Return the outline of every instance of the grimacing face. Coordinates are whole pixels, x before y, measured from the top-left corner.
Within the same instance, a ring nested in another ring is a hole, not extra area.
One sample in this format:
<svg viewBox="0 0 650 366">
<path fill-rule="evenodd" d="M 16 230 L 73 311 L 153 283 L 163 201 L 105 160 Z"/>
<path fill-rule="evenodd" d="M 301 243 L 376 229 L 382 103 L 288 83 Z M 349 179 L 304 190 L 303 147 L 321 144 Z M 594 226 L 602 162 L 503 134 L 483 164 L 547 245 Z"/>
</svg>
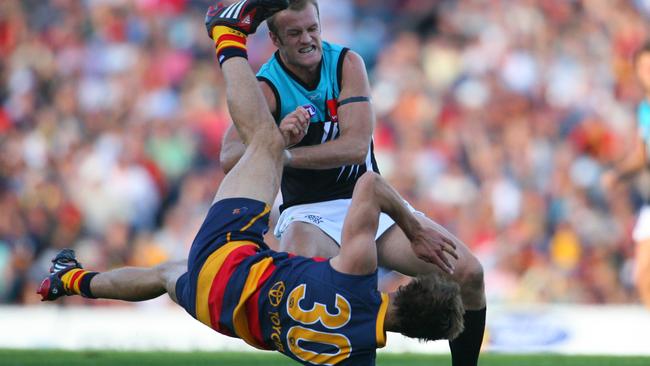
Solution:
<svg viewBox="0 0 650 366">
<path fill-rule="evenodd" d="M 275 19 L 278 35 L 271 33 L 270 36 L 274 44 L 278 48 L 284 62 L 291 66 L 310 69 L 316 67 L 320 63 L 322 56 L 322 45 L 320 24 L 317 11 L 314 5 L 308 4 L 304 9 L 297 11 L 288 9 L 282 11 L 277 14 Z"/>
<path fill-rule="evenodd" d="M 650 52 L 644 52 L 638 57 L 636 65 L 636 70 L 637 76 L 646 94 L 650 94 Z"/>
</svg>

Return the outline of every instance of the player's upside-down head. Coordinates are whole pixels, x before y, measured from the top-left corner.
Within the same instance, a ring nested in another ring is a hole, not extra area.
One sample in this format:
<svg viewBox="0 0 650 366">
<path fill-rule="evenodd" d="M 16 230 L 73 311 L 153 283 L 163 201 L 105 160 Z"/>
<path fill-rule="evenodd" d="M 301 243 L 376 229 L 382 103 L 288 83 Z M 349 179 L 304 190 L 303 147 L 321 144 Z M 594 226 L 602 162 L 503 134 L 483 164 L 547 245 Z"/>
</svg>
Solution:
<svg viewBox="0 0 650 366">
<path fill-rule="evenodd" d="M 460 287 L 445 276 L 434 273 L 430 274 L 419 276 L 406 285 L 400 287 L 392 296 L 392 305 L 389 309 L 386 318 L 386 330 L 399 332 L 406 336 L 424 341 L 429 341 L 441 339 L 455 339 L 464 329 L 463 317 L 465 310 L 460 295 Z"/>
</svg>

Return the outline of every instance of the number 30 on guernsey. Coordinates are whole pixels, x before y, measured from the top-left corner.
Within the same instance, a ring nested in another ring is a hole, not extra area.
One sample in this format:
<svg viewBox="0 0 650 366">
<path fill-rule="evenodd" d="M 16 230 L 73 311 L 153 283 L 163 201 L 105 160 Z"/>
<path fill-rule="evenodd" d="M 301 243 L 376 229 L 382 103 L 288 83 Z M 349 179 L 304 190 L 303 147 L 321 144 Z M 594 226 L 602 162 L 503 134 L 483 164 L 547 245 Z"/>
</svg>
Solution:
<svg viewBox="0 0 650 366">
<path fill-rule="evenodd" d="M 325 365 L 333 365 L 348 357 L 351 351 L 351 345 L 349 340 L 345 335 L 338 333 L 317 331 L 301 326 L 292 326 L 287 333 L 287 342 L 292 353 L 298 358 L 304 361 Z M 292 290 L 287 301 L 287 312 L 292 319 L 304 325 L 310 325 L 319 322 L 328 329 L 335 330 L 345 326 L 351 318 L 351 307 L 349 303 L 343 296 L 336 294 L 335 306 L 337 314 L 330 314 L 324 304 L 315 302 L 312 308 L 307 310 L 302 308 L 299 303 L 305 296 L 306 284 L 301 284 Z M 338 350 L 333 353 L 317 353 L 300 347 L 299 341 L 306 341 L 321 344 L 331 345 Z"/>
</svg>

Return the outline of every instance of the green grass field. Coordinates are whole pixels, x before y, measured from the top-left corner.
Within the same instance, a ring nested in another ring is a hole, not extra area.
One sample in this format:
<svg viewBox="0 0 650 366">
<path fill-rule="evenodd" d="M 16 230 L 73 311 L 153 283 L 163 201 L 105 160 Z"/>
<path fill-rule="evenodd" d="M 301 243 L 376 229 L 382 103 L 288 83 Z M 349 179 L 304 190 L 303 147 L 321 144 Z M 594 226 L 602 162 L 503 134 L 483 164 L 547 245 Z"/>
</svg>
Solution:
<svg viewBox="0 0 650 366">
<path fill-rule="evenodd" d="M 82 352 L 31 350 L 0 350 L 0 366 L 55 366 L 59 365 L 64 366 L 89 365 L 98 366 L 128 365 L 139 366 L 191 365 L 220 366 L 287 366 L 298 365 L 287 358 L 278 354 L 242 353 L 208 353 L 202 352 L 184 353 L 162 352 L 144 352 L 88 351 Z M 609 357 L 591 356 L 587 357 L 552 355 L 509 355 L 487 354 L 481 358 L 481 366 L 650 366 L 650 357 Z M 377 366 L 415 366 L 450 365 L 449 356 L 445 355 L 439 356 L 404 354 L 381 354 L 377 362 Z"/>
</svg>

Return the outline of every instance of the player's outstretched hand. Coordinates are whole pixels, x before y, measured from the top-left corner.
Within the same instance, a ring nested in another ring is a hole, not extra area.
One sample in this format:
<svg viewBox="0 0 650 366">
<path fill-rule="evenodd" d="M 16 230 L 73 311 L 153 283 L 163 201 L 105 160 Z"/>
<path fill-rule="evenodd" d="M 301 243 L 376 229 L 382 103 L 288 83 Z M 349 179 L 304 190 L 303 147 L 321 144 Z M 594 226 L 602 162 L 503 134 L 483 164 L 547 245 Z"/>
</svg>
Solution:
<svg viewBox="0 0 650 366">
<path fill-rule="evenodd" d="M 286 145 L 288 147 L 292 146 L 300 142 L 306 134 L 310 123 L 310 114 L 304 107 L 297 107 L 296 110 L 286 115 L 281 122 L 279 127 L 281 132 L 285 139 Z"/>
<path fill-rule="evenodd" d="M 449 258 L 453 258 L 458 259 L 458 255 L 456 252 L 456 244 L 449 238 L 430 227 L 423 226 L 419 232 L 415 233 L 414 239 L 411 241 L 412 249 L 418 258 L 426 262 L 431 263 L 437 266 L 445 272 L 452 274 L 455 269 Z"/>
</svg>

